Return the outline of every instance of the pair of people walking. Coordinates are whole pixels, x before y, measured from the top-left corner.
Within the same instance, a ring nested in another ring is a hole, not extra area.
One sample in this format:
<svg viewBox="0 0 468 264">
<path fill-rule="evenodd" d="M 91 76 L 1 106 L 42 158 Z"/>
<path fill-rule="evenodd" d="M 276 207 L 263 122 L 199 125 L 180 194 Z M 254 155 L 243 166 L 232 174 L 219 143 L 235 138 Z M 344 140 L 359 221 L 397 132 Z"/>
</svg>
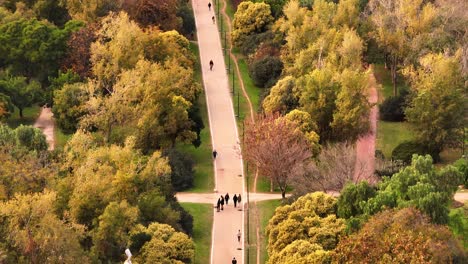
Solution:
<svg viewBox="0 0 468 264">
<path fill-rule="evenodd" d="M 218 198 L 217 204 L 216 209 L 217 207 L 217 212 L 221 211 L 219 210 L 224 210 L 224 204 L 228 205 L 228 204 L 230 197 L 228 193 L 227 192 L 225 196 L 221 195 L 220 198 Z"/>
<path fill-rule="evenodd" d="M 236 195 L 236 193 L 233 198 L 234 206 L 235 207 L 237 207 L 237 203 L 239 203 L 240 205 L 241 201 L 241 194 Z"/>
<path fill-rule="evenodd" d="M 223 196 L 221 194 L 220 198 L 218 198 L 217 204 L 216 209 L 217 207 L 217 212 L 220 212 L 220 210 L 224 210 L 224 206 L 225 200 Z"/>
</svg>

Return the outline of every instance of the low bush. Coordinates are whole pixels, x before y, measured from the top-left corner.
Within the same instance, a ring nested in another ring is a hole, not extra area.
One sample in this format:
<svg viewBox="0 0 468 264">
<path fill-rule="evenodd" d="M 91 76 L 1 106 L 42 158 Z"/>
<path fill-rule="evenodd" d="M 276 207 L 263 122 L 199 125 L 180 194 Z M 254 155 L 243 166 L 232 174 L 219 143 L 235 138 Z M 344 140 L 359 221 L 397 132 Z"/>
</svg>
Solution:
<svg viewBox="0 0 468 264">
<path fill-rule="evenodd" d="M 283 68 L 283 64 L 279 58 L 271 56 L 267 56 L 258 60 L 254 60 L 249 66 L 249 73 L 254 83 L 258 87 L 270 87 L 274 85 L 278 79 L 281 74 Z"/>
<path fill-rule="evenodd" d="M 466 158 L 462 158 L 454 162 L 453 166 L 454 166 L 462 173 L 463 177 L 463 184 L 465 188 L 468 188 L 468 161 Z"/>
<path fill-rule="evenodd" d="M 425 155 L 430 154 L 434 162 L 438 162 L 440 160 L 439 151 L 435 150 L 431 150 L 426 144 L 420 142 L 414 141 L 404 141 L 396 147 L 392 152 L 392 160 L 399 160 L 407 164 L 411 163 L 411 161 L 413 154 Z"/>
<path fill-rule="evenodd" d="M 404 109 L 406 106 L 405 102 L 406 100 L 406 93 L 395 97 L 390 97 L 384 100 L 384 102 L 379 106 L 380 118 L 380 119 L 385 121 L 400 122 L 405 120 L 405 116 Z"/>
</svg>

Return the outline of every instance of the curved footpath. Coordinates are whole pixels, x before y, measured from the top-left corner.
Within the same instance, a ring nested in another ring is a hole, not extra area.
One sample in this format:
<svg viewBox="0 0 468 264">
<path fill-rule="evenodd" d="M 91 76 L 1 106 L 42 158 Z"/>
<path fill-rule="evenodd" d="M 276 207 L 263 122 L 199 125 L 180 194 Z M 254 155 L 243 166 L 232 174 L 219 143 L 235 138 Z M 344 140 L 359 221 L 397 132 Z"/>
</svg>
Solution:
<svg viewBox="0 0 468 264">
<path fill-rule="evenodd" d="M 213 23 L 211 18 L 215 15 L 213 6 L 208 11 L 208 0 L 198 1 L 192 0 L 197 31 L 203 80 L 209 118 L 212 146 L 219 153 L 214 163 L 215 175 L 215 188 L 219 195 L 212 195 L 216 197 L 229 193 L 232 198 L 234 194 L 241 194 L 245 202 L 244 188 L 243 165 L 241 157 L 238 153 L 239 145 L 239 139 L 235 117 L 222 50 L 221 42 L 218 32 L 217 26 Z M 230 263 L 233 257 L 237 258 L 239 264 L 244 262 L 243 246 L 244 224 L 244 211 L 233 207 L 232 202 L 220 212 L 214 212 L 212 234 L 211 264 Z M 241 230 L 242 235 L 241 244 L 237 241 L 237 230 Z M 209 64 L 210 59 L 215 63 L 211 72 Z M 218 200 L 214 198 L 212 201 L 213 205 Z"/>
</svg>

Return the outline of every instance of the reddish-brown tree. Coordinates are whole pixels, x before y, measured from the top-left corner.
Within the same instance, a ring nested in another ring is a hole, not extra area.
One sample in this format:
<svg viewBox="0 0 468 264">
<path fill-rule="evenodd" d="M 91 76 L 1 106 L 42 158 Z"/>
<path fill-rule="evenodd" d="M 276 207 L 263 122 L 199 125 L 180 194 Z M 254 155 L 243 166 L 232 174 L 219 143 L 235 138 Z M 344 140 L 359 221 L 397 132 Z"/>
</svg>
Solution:
<svg viewBox="0 0 468 264">
<path fill-rule="evenodd" d="M 303 133 L 296 127 L 294 123 L 284 118 L 277 115 L 266 115 L 258 118 L 255 122 L 251 121 L 247 121 L 245 130 L 243 146 L 243 157 L 249 162 L 256 165 L 262 175 L 269 177 L 280 189 L 284 199 L 289 181 L 293 176 L 304 173 L 304 166 L 306 162 L 312 155 L 307 141 Z"/>
<path fill-rule="evenodd" d="M 82 78 L 89 78 L 92 74 L 91 70 L 90 53 L 90 49 L 91 43 L 97 40 L 96 32 L 98 28 L 98 24 L 93 23 L 88 25 L 73 33 L 68 41 L 67 45 L 68 49 L 67 54 L 65 58 L 62 63 L 61 67 L 63 71 L 72 70 L 76 73 Z"/>
<path fill-rule="evenodd" d="M 431 224 L 426 216 L 414 208 L 406 208 L 398 211 L 394 210 L 385 211 L 374 216 L 367 222 L 359 232 L 341 240 L 336 249 L 335 259 L 336 263 L 467 263 L 466 255 L 459 243 L 453 236 L 447 227 Z"/>
<path fill-rule="evenodd" d="M 181 25 L 182 21 L 177 15 L 177 12 L 179 4 L 179 0 L 125 0 L 122 7 L 129 15 L 131 19 L 135 21 L 144 27 L 151 26 L 157 26 L 161 29 L 165 31 L 179 29 Z"/>
</svg>

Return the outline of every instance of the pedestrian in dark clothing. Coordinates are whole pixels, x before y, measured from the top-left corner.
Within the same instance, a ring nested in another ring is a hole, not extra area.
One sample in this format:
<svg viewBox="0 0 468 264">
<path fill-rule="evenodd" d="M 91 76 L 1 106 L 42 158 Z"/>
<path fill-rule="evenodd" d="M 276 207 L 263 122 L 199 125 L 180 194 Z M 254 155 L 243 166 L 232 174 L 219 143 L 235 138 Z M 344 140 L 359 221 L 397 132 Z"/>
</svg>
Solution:
<svg viewBox="0 0 468 264">
<path fill-rule="evenodd" d="M 209 11 L 211 10 L 211 5 L 212 7 L 211 2 L 208 3 Z"/>
<path fill-rule="evenodd" d="M 212 16 L 212 19 L 214 25 L 215 23 L 215 16 Z"/>
<path fill-rule="evenodd" d="M 229 198 L 230 198 L 228 193 L 227 192 L 224 198 L 225 198 L 226 205 L 228 205 Z"/>
<path fill-rule="evenodd" d="M 212 155 L 213 153 L 213 158 L 216 159 L 217 155 L 217 151 L 215 150 L 213 150 Z"/>
<path fill-rule="evenodd" d="M 241 232 L 239 229 L 237 234 L 238 242 L 240 243 L 241 236 Z"/>
<path fill-rule="evenodd" d="M 221 204 L 221 210 L 223 210 L 224 204 L 224 199 L 222 195 L 221 196 L 220 200 Z"/>
<path fill-rule="evenodd" d="M 236 261 L 235 257 L 233 257 L 232 264 L 237 264 L 237 259 Z"/>
<path fill-rule="evenodd" d="M 221 211 L 220 210 L 220 207 L 221 203 L 220 199 L 218 199 L 216 209 L 217 207 L 217 212 Z"/>
<path fill-rule="evenodd" d="M 238 194 L 237 199 L 237 200 L 240 205 L 241 201 L 241 196 L 242 195 Z"/>
<path fill-rule="evenodd" d="M 211 59 L 209 63 L 210 67 L 210 71 L 211 71 L 214 65 L 213 61 Z"/>
<path fill-rule="evenodd" d="M 237 203 L 238 199 L 236 193 L 233 198 L 234 206 L 235 208 L 237 205 Z"/>
</svg>

